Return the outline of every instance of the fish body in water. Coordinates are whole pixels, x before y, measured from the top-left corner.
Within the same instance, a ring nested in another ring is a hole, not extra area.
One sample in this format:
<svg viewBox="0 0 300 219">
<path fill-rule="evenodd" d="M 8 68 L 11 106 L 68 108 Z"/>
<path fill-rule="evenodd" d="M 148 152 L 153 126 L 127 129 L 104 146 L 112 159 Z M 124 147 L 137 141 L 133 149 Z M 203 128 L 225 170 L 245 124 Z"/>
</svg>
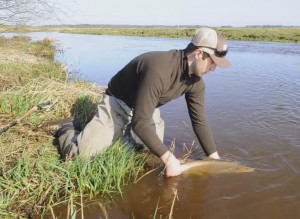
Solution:
<svg viewBox="0 0 300 219">
<path fill-rule="evenodd" d="M 222 160 L 215 160 L 212 159 L 208 160 L 201 160 L 185 162 L 186 163 L 181 164 L 183 174 L 186 174 L 201 175 L 205 173 L 211 174 L 232 173 L 237 173 L 254 172 L 255 170 L 254 168 L 248 167 L 241 164 L 237 162 Z"/>
</svg>

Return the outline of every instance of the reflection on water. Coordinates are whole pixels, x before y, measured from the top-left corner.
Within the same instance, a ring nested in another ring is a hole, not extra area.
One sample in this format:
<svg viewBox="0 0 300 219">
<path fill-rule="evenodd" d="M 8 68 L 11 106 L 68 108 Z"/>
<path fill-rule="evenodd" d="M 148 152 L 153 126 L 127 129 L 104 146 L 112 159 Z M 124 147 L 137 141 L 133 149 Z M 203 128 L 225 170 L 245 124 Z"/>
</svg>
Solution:
<svg viewBox="0 0 300 219">
<path fill-rule="evenodd" d="M 116 204 L 105 207 L 110 218 L 152 218 L 157 208 L 157 218 L 166 218 L 170 212 L 174 197 L 174 188 L 178 193 L 178 199 L 174 199 L 173 218 L 215 218 L 250 218 L 300 218 L 300 212 L 300 158 L 300 70 L 299 66 L 300 44 L 232 41 L 230 45 L 230 52 L 228 57 L 234 66 L 229 69 L 219 69 L 215 72 L 205 76 L 207 113 L 221 156 L 226 159 L 238 161 L 246 165 L 256 168 L 256 172 L 243 174 L 211 175 L 180 177 L 169 179 L 161 178 L 154 174 L 147 176 L 138 183 L 128 187 L 123 197 L 117 200 Z M 111 77 L 132 58 L 145 51 L 156 50 L 183 49 L 190 40 L 184 39 L 174 39 L 110 36 L 78 35 L 51 33 L 33 33 L 33 37 L 43 37 L 47 35 L 60 40 L 60 47 L 64 49 L 64 53 L 56 57 L 69 64 L 75 69 L 79 69 L 86 79 L 105 85 Z M 165 143 L 169 145 L 175 137 L 176 145 L 176 154 L 180 156 L 185 152 L 183 145 L 194 148 L 194 158 L 200 158 L 203 154 L 193 133 L 186 110 L 184 98 L 180 98 L 161 108 L 167 126 Z M 96 204 L 85 208 L 86 218 L 99 218 L 103 209 Z"/>
</svg>

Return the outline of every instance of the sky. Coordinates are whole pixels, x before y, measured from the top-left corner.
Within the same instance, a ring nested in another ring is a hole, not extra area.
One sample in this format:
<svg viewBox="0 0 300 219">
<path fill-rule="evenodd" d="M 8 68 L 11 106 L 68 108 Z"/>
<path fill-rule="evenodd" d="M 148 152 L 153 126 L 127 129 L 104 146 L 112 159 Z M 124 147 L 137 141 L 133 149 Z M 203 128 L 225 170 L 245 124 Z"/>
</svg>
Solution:
<svg viewBox="0 0 300 219">
<path fill-rule="evenodd" d="M 66 14 L 61 16 L 61 22 L 48 20 L 42 24 L 92 24 L 135 25 L 199 25 L 216 27 L 223 26 L 230 26 L 269 25 L 300 26 L 300 0 L 204 0 L 116 0 L 53 0 L 57 2 L 56 6 L 63 7 Z"/>
</svg>

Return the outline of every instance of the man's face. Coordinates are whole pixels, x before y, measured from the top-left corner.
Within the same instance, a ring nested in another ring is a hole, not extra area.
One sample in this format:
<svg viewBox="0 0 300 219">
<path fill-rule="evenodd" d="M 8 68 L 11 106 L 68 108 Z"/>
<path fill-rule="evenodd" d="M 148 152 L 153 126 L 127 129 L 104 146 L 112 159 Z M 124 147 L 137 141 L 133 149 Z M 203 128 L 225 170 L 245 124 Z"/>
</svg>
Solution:
<svg viewBox="0 0 300 219">
<path fill-rule="evenodd" d="M 191 73 L 195 75 L 200 77 L 210 72 L 215 70 L 217 66 L 213 61 L 209 55 L 205 53 L 204 54 L 202 50 L 197 53 L 195 53 L 195 59 L 192 64 L 191 67 L 192 67 L 192 71 Z"/>
</svg>

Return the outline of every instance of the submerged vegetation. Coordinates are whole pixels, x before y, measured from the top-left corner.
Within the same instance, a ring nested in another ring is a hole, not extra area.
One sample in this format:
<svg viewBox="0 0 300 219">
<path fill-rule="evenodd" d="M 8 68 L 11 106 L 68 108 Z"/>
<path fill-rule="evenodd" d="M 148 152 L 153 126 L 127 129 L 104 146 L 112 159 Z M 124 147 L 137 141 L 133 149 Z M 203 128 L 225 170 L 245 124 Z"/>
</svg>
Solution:
<svg viewBox="0 0 300 219">
<path fill-rule="evenodd" d="M 65 33 L 84 34 L 114 35 L 138 36 L 151 37 L 183 38 L 191 38 L 195 31 L 196 27 L 150 27 L 112 27 L 84 25 L 80 26 L 67 26 L 23 27 L 18 28 L 16 27 L 3 27 L 3 31 L 49 31 L 56 31 Z M 227 28 L 224 27 L 215 29 L 219 30 L 228 40 L 264 41 L 281 42 L 287 42 L 300 43 L 300 27 L 253 27 L 237 28 L 229 27 Z"/>
<path fill-rule="evenodd" d="M 39 128 L 45 121 L 74 116 L 80 121 L 79 128 L 82 129 L 95 113 L 97 104 L 102 99 L 103 88 L 89 83 L 76 80 L 67 83 L 67 72 L 59 62 L 54 61 L 55 50 L 53 40 L 47 39 L 37 42 L 33 42 L 27 37 L 15 37 L 11 39 L 0 37 L 0 53 L 0 129 L 22 115 L 35 105 L 48 100 L 53 102 L 53 110 L 46 112 L 42 110 L 34 112 L 20 123 L 12 127 L 0 136 L 0 218 L 32 218 L 50 211 L 59 203 L 73 203 L 78 198 L 88 198 L 98 194 L 105 196 L 115 193 L 121 193 L 123 187 L 138 176 L 143 169 L 143 165 L 146 159 L 145 155 L 136 153 L 124 146 L 121 142 L 117 142 L 104 153 L 89 162 L 84 161 L 78 158 L 63 162 L 58 155 L 53 136 Z"/>
</svg>

